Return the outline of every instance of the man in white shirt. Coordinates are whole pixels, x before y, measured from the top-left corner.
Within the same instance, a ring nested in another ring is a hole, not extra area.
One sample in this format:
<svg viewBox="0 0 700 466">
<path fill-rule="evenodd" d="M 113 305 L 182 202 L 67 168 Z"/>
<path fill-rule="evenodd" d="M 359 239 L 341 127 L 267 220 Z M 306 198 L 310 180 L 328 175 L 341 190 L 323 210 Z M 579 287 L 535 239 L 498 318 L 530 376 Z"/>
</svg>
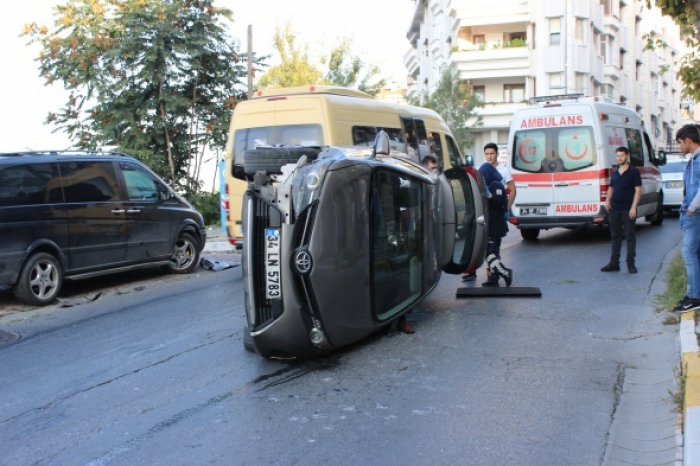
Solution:
<svg viewBox="0 0 700 466">
<path fill-rule="evenodd" d="M 509 169 L 505 164 L 499 164 L 498 159 L 498 148 L 497 144 L 490 142 L 484 146 L 484 155 L 485 163 L 491 164 L 493 166 L 497 169 L 503 178 L 503 183 L 508 194 L 508 211 L 509 213 L 516 197 L 516 187 Z M 468 271 L 462 277 L 463 281 L 473 281 L 476 277 L 476 271 Z"/>
</svg>

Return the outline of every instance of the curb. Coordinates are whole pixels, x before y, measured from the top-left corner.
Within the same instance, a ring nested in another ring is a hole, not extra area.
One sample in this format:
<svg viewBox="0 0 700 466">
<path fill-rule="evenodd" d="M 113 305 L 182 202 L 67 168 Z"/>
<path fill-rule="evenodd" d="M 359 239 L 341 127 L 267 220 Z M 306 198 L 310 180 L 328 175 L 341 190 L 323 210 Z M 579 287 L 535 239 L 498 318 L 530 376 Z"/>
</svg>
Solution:
<svg viewBox="0 0 700 466">
<path fill-rule="evenodd" d="M 210 242 L 206 242 L 204 247 L 202 251 L 203 253 L 222 252 L 237 252 L 235 246 L 231 244 L 227 241 L 214 241 Z"/>
<path fill-rule="evenodd" d="M 700 351 L 695 330 L 695 310 L 681 315 L 680 332 L 681 360 L 681 373 L 685 378 L 683 425 L 683 466 L 700 466 Z"/>
</svg>

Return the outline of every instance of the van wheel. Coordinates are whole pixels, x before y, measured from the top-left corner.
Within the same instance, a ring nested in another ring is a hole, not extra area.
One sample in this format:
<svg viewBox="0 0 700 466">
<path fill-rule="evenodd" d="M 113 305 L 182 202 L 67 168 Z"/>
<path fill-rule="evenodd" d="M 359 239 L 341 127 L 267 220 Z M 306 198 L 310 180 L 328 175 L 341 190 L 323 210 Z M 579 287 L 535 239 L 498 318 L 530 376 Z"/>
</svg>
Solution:
<svg viewBox="0 0 700 466">
<path fill-rule="evenodd" d="M 194 269 L 198 262 L 199 257 L 198 242 L 190 233 L 182 232 L 179 236 L 174 247 L 168 267 L 168 269 L 171 273 L 180 274 L 188 274 Z"/>
<path fill-rule="evenodd" d="M 539 235 L 540 231 L 540 229 L 534 228 L 530 228 L 528 229 L 520 229 L 521 234 L 522 238 L 526 241 L 533 241 L 537 239 Z"/>
<path fill-rule="evenodd" d="M 244 151 L 244 170 L 247 175 L 253 176 L 259 171 L 265 171 L 269 174 L 282 174 L 281 167 L 287 164 L 298 162 L 302 155 L 306 155 L 310 160 L 315 160 L 321 151 L 321 147 L 281 147 L 277 148 L 262 148 Z"/>
<path fill-rule="evenodd" d="M 656 210 L 654 214 L 646 216 L 645 219 L 653 225 L 661 225 L 663 221 L 664 217 L 663 194 L 664 193 L 660 193 L 657 198 Z"/>
<path fill-rule="evenodd" d="M 61 288 L 63 279 L 61 266 L 58 261 L 53 255 L 43 252 L 39 252 L 29 257 L 22 268 L 18 280 L 13 289 L 14 294 L 17 299 L 31 305 L 42 306 L 50 304 L 57 296 Z"/>
</svg>

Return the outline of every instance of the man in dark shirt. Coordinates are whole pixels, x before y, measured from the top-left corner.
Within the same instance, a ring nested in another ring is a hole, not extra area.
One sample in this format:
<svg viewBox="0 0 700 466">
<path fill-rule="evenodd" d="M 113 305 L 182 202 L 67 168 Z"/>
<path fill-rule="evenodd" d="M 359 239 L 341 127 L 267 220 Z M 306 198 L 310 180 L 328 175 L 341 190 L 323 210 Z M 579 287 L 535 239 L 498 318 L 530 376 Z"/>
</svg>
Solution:
<svg viewBox="0 0 700 466">
<path fill-rule="evenodd" d="M 626 241 L 627 254 L 626 260 L 629 273 L 638 273 L 635 263 L 636 249 L 635 224 L 637 215 L 636 210 L 641 197 L 642 187 L 641 175 L 637 169 L 629 163 L 629 149 L 623 146 L 616 149 L 616 156 L 618 167 L 612 172 L 610 185 L 607 192 L 605 207 L 608 213 L 612 249 L 610 261 L 607 265 L 601 268 L 602 272 L 620 271 L 619 263 L 623 234 Z"/>
</svg>

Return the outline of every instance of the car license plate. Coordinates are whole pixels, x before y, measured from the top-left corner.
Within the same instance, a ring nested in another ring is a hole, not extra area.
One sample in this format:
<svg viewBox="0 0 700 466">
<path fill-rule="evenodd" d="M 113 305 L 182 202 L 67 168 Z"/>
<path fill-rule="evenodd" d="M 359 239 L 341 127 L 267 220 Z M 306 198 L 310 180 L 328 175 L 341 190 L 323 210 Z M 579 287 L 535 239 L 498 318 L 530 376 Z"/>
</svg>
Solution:
<svg viewBox="0 0 700 466">
<path fill-rule="evenodd" d="M 673 188 L 682 188 L 683 186 L 683 182 L 681 181 L 668 181 L 670 182 L 665 182 L 665 187 L 670 189 Z"/>
<path fill-rule="evenodd" d="M 266 246 L 265 250 L 266 292 L 267 299 L 281 299 L 280 253 L 280 230 L 267 228 L 265 231 L 265 242 Z"/>
</svg>

